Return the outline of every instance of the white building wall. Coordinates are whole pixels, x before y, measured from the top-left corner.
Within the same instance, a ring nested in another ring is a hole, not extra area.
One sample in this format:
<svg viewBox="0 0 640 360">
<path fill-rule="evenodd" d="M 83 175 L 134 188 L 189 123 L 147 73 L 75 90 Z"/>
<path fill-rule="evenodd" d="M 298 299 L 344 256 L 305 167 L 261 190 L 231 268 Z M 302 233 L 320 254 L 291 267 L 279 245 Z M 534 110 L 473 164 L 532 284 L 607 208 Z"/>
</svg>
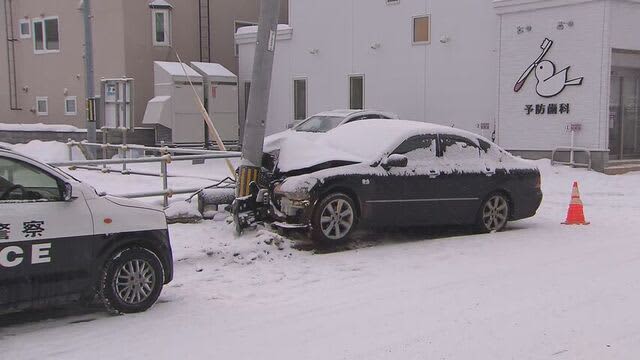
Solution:
<svg viewBox="0 0 640 360">
<path fill-rule="evenodd" d="M 583 129 L 576 134 L 576 145 L 595 150 L 607 150 L 606 120 L 608 116 L 607 102 L 608 94 L 610 48 L 606 20 L 607 1 L 568 1 L 538 2 L 537 6 L 522 9 L 517 6 L 506 10 L 502 9 L 501 24 L 499 74 L 499 112 L 498 141 L 503 147 L 513 150 L 550 150 L 558 146 L 570 146 L 570 135 L 566 128 L 570 123 L 580 123 Z M 541 52 L 540 45 L 546 37 L 555 42 L 545 59 L 555 62 L 557 72 L 570 65 L 569 78 L 585 77 L 582 86 L 569 86 L 560 94 L 552 98 L 543 98 L 536 93 L 536 79 L 533 72 L 520 92 L 514 92 L 514 86 L 519 77 Z M 527 115 L 525 105 L 570 103 L 570 113 L 554 115 Z M 559 21 L 573 21 L 573 27 L 565 26 L 564 30 L 557 29 Z M 517 26 L 531 26 L 531 30 L 518 35 Z"/>
<path fill-rule="evenodd" d="M 495 103 L 498 19 L 489 1 L 467 0 L 403 0 L 393 5 L 387 5 L 385 1 L 341 0 L 291 0 L 290 5 L 290 23 L 293 29 L 291 39 L 278 41 L 276 52 L 267 127 L 267 134 L 283 130 L 293 121 L 293 79 L 299 77 L 307 78 L 308 104 L 307 115 L 331 109 L 347 108 L 349 104 L 348 74 L 365 74 L 365 107 L 395 112 L 402 118 L 441 123 L 479 132 L 478 125 L 482 122 L 494 123 Z M 412 45 L 412 16 L 431 14 L 431 44 Z M 240 64 L 239 75 L 241 84 L 250 81 L 254 48 L 253 41 L 240 40 Z M 441 38 L 448 38 L 449 42 L 440 42 Z M 317 55 L 309 53 L 317 48 Z"/>
</svg>

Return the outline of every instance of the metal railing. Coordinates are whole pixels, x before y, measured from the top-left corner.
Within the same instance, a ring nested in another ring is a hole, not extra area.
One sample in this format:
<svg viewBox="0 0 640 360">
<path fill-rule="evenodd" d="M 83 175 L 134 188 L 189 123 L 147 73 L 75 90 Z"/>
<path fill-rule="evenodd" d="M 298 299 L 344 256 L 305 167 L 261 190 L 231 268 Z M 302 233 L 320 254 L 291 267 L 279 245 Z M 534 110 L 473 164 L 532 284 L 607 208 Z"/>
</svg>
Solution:
<svg viewBox="0 0 640 360">
<path fill-rule="evenodd" d="M 572 166 L 577 167 L 584 167 L 591 171 L 592 167 L 592 157 L 590 149 L 579 147 L 568 147 L 559 147 L 555 148 L 552 152 L 551 161 L 551 165 L 559 164 Z M 555 160 L 556 154 L 559 152 L 570 152 L 570 158 L 568 162 L 558 161 Z M 587 157 L 587 163 L 579 163 L 575 161 L 575 155 L 574 157 L 575 152 L 581 152 L 586 153 Z"/>
<path fill-rule="evenodd" d="M 162 177 L 162 190 L 123 194 L 118 194 L 118 196 L 129 198 L 136 198 L 162 196 L 164 207 L 168 206 L 169 198 L 177 194 L 189 194 L 202 190 L 202 188 L 171 189 L 168 185 L 168 177 L 179 177 L 179 175 L 168 175 L 168 164 L 177 161 L 190 161 L 199 160 L 240 158 L 242 153 L 236 152 L 207 150 L 197 149 L 187 149 L 163 147 L 153 147 L 138 145 L 126 145 L 90 143 L 85 141 L 79 142 L 70 140 L 66 143 L 69 149 L 69 161 L 48 163 L 57 167 L 68 167 L 72 170 L 79 168 L 101 171 L 105 173 L 113 171 L 106 165 L 123 165 L 121 173 L 125 175 L 133 174 Z M 94 147 L 103 149 L 103 159 L 97 160 L 72 160 L 73 147 Z M 141 164 L 144 163 L 160 163 L 160 174 L 135 171 L 128 169 L 126 164 Z M 160 154 L 158 156 L 135 158 L 126 158 L 130 150 L 151 151 Z M 106 159 L 108 149 L 116 149 L 120 155 L 120 159 Z M 207 179 L 206 180 L 223 183 L 227 186 L 233 186 L 234 182 L 229 180 Z"/>
</svg>

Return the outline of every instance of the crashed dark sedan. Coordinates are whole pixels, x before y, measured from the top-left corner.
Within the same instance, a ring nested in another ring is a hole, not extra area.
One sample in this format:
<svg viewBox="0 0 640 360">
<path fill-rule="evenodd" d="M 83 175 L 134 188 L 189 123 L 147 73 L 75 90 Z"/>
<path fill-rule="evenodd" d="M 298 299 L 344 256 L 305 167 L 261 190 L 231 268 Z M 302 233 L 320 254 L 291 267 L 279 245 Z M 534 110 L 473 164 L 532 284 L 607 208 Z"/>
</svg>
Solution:
<svg viewBox="0 0 640 360">
<path fill-rule="evenodd" d="M 322 245 L 333 245 L 347 241 L 357 226 L 399 226 L 474 225 L 477 232 L 493 232 L 503 230 L 508 222 L 534 216 L 542 200 L 540 173 L 534 163 L 513 156 L 485 138 L 463 130 L 426 123 L 400 120 L 374 122 L 358 122 L 338 127 L 316 141 L 296 140 L 283 143 L 275 170 L 275 178 L 280 179 L 272 183 L 273 210 L 279 220 L 275 226 L 288 229 L 297 228 L 309 229 L 314 241 Z"/>
</svg>

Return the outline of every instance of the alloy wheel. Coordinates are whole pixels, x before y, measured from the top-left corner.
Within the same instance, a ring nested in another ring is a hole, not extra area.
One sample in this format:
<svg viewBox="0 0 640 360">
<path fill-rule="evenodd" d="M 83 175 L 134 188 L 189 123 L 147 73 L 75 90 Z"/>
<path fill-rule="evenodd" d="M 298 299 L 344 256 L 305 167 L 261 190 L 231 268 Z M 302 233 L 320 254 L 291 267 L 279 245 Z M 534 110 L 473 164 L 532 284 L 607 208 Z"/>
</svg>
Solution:
<svg viewBox="0 0 640 360">
<path fill-rule="evenodd" d="M 482 211 L 482 220 L 485 227 L 488 231 L 498 231 L 502 229 L 505 225 L 508 219 L 509 210 L 507 200 L 503 196 L 499 195 L 495 195 L 488 200 L 485 204 Z"/>
<path fill-rule="evenodd" d="M 320 223 L 323 234 L 328 238 L 332 240 L 337 240 L 341 239 L 349 233 L 354 223 L 354 212 L 351 205 L 346 200 L 338 198 L 326 204 L 326 205 L 322 211 L 320 219 Z"/>
<path fill-rule="evenodd" d="M 152 266 L 146 260 L 138 259 L 134 259 L 123 264 L 118 270 L 114 279 L 114 283 L 117 296 L 125 303 L 133 305 L 144 302 L 152 293 L 155 285 L 155 272 Z"/>
</svg>

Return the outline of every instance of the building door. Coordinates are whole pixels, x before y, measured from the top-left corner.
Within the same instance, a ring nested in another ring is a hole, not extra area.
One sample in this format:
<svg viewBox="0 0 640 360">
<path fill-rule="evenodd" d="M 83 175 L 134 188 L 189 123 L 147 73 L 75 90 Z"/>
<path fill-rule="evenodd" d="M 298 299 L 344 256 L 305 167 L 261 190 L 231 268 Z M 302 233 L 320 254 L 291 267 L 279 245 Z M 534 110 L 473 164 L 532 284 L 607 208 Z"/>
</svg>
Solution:
<svg viewBox="0 0 640 360">
<path fill-rule="evenodd" d="M 640 158 L 640 70 L 634 69 L 614 69 L 611 78 L 611 88 L 609 130 L 609 140 L 610 158 L 616 160 Z"/>
</svg>

